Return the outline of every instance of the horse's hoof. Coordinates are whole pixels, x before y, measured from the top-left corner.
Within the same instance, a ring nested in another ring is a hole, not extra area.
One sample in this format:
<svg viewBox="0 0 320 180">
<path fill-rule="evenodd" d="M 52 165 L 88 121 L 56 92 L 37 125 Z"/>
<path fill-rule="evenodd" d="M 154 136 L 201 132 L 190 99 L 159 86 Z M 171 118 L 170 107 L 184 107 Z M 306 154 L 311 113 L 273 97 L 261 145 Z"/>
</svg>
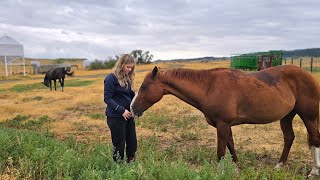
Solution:
<svg viewBox="0 0 320 180">
<path fill-rule="evenodd" d="M 319 168 L 313 167 L 311 171 L 310 172 L 307 177 L 309 178 L 315 176 L 319 176 Z"/>
<path fill-rule="evenodd" d="M 280 169 L 285 165 L 281 162 L 279 163 L 275 166 L 275 169 Z"/>
<path fill-rule="evenodd" d="M 240 170 L 238 166 L 236 164 L 234 168 L 234 173 L 239 175 L 240 174 Z"/>
<path fill-rule="evenodd" d="M 309 173 L 307 177 L 307 179 L 314 177 L 319 177 L 319 175 Z"/>
</svg>

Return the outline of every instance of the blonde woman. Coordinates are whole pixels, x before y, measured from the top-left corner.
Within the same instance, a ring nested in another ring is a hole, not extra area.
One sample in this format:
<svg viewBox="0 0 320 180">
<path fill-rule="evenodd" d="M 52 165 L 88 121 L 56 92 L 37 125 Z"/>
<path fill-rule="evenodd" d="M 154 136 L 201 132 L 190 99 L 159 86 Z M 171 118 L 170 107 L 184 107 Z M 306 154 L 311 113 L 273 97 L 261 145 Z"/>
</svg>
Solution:
<svg viewBox="0 0 320 180">
<path fill-rule="evenodd" d="M 124 149 L 126 149 L 127 162 L 129 163 L 135 161 L 135 153 L 137 149 L 137 142 L 135 124 L 134 119 L 130 111 L 130 104 L 135 94 L 133 90 L 135 73 L 135 66 L 136 64 L 134 58 L 129 54 L 125 54 L 117 61 L 112 70 L 112 73 L 108 74 L 104 81 L 104 101 L 107 105 L 106 109 L 107 123 L 109 128 L 111 132 L 111 136 L 113 145 L 113 157 L 114 161 L 119 162 L 123 161 L 124 157 Z"/>
</svg>

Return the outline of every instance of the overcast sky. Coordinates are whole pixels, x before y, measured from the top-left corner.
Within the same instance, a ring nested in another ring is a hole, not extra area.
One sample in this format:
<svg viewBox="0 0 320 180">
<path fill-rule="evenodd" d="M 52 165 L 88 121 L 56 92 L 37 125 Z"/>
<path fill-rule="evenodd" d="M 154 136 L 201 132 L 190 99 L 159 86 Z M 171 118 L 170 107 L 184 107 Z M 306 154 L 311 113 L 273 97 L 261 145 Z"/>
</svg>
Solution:
<svg viewBox="0 0 320 180">
<path fill-rule="evenodd" d="M 278 49 L 288 50 L 320 47 L 320 0 L 214 0 L 71 0 L 0 0 L 0 36 L 6 34 L 23 44 L 26 57 L 39 58 L 62 58 L 81 57 L 89 59 L 106 59 L 122 53 L 129 53 L 135 49 L 147 51 L 154 55 L 154 60 L 161 59 L 191 58 L 207 56 L 228 56 L 235 54 Z"/>
</svg>

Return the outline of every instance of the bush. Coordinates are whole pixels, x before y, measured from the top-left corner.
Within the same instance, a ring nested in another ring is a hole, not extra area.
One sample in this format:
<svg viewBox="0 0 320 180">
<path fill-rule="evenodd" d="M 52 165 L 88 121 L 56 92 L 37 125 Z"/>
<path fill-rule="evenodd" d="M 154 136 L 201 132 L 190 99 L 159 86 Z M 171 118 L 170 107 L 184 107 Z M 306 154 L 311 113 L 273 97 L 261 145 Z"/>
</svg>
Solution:
<svg viewBox="0 0 320 180">
<path fill-rule="evenodd" d="M 110 69 L 115 65 L 116 61 L 117 60 L 112 60 L 104 61 L 104 62 L 100 60 L 96 60 L 90 64 L 88 69 L 90 70 L 105 69 Z"/>
</svg>

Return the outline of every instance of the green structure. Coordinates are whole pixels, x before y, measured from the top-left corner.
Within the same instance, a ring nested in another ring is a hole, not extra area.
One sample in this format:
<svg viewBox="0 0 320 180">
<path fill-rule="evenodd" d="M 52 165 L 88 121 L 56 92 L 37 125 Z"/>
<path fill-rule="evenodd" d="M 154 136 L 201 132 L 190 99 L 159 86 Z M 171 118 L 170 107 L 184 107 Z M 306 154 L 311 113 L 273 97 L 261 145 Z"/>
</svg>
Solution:
<svg viewBox="0 0 320 180">
<path fill-rule="evenodd" d="M 246 54 L 234 56 L 231 57 L 231 68 L 237 69 L 248 70 L 261 70 L 269 67 L 274 66 L 282 65 L 283 51 L 281 50 L 270 50 L 272 51 L 264 52 L 259 52 Z"/>
</svg>

